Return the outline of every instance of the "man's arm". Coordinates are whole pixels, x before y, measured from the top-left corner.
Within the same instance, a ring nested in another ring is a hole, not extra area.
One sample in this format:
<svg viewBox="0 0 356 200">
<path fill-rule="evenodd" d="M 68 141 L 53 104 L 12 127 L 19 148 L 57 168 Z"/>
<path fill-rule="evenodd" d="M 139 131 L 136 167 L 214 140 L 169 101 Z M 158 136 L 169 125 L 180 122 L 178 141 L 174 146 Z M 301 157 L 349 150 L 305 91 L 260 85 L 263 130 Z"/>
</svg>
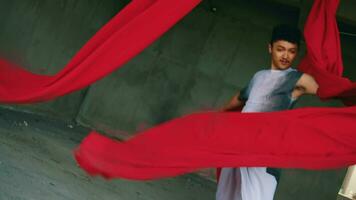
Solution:
<svg viewBox="0 0 356 200">
<path fill-rule="evenodd" d="M 232 97 L 230 101 L 226 104 L 225 104 L 221 110 L 222 111 L 231 111 L 236 110 L 241 107 L 245 104 L 245 101 L 241 100 L 240 97 L 240 92 L 237 93 L 237 94 Z"/>
<path fill-rule="evenodd" d="M 319 87 L 319 86 L 315 80 L 311 75 L 304 73 L 298 81 L 297 83 L 297 87 L 302 88 L 304 94 L 316 94 Z"/>
</svg>

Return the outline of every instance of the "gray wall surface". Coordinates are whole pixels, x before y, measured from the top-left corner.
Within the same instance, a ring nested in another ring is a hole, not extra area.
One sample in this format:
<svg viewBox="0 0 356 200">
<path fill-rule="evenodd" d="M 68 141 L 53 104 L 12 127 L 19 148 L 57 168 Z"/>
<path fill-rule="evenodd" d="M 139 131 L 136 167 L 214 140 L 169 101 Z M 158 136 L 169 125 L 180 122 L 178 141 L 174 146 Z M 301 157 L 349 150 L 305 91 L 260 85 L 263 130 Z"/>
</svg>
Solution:
<svg viewBox="0 0 356 200">
<path fill-rule="evenodd" d="M 94 84 L 88 88 L 50 102 L 31 105 L 11 105 L 12 108 L 67 120 L 75 120 L 79 123 L 117 137 L 125 138 L 133 135 L 139 131 L 179 116 L 199 111 L 219 109 L 232 96 L 245 85 L 255 72 L 270 66 L 270 60 L 267 48 L 271 30 L 274 24 L 285 23 L 297 25 L 304 19 L 300 14 L 299 9 L 262 0 L 212 0 L 205 1 L 157 41 L 122 68 Z M 101 1 L 91 0 L 60 0 L 42 1 L 38 0 L 28 1 L 17 0 L 11 1 L 0 0 L 0 44 L 0 51 L 2 55 L 16 60 L 32 71 L 44 74 L 53 74 L 59 71 L 89 38 L 106 22 L 129 1 L 105 0 Z M 292 169 L 283 171 L 276 199 L 335 199 L 345 173 L 344 169 L 320 172 Z M 355 80 L 356 76 L 356 41 L 355 37 L 341 35 L 345 68 L 345 75 Z M 321 102 L 314 96 L 305 96 L 299 101 L 296 107 L 315 106 L 342 106 L 338 101 Z M 343 24 L 340 29 L 353 32 L 356 28 Z"/>
<path fill-rule="evenodd" d="M 105 0 L 101 1 L 91 0 L 33 0 L 29 1 L 17 0 L 8 1 L 6 0 L 0 0 L 0 50 L 1 56 L 9 58 L 36 73 L 45 74 L 54 74 L 62 69 L 70 59 L 85 43 L 92 35 L 126 4 L 127 1 Z M 70 120 L 75 118 L 77 114 L 84 96 L 86 89 L 82 90 L 49 102 L 31 105 L 11 106 L 16 109 L 48 115 L 64 119 Z"/>
</svg>

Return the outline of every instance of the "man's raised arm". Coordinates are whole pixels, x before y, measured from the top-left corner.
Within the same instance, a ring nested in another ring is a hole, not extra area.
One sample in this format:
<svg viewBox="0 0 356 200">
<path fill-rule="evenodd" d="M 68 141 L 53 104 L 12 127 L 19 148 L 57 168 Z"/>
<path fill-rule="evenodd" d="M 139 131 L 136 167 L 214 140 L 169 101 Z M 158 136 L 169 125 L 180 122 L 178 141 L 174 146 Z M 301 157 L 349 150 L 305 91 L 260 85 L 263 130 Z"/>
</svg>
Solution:
<svg viewBox="0 0 356 200">
<path fill-rule="evenodd" d="M 237 94 L 233 96 L 229 102 L 225 104 L 221 110 L 222 111 L 232 111 L 236 110 L 241 107 L 244 106 L 245 102 L 245 101 L 240 98 L 240 92 L 237 93 Z"/>
<path fill-rule="evenodd" d="M 306 94 L 316 94 L 319 87 L 319 86 L 315 80 L 311 75 L 304 73 L 298 81 L 296 85 L 302 88 L 303 88 L 303 93 Z"/>
</svg>

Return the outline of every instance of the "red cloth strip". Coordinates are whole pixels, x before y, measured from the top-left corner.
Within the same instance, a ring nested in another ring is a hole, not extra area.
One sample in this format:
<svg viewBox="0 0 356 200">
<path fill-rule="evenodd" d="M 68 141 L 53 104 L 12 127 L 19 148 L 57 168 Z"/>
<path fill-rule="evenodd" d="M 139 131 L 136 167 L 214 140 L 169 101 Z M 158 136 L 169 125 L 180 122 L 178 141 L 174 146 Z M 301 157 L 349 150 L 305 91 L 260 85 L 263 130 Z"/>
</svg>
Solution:
<svg viewBox="0 0 356 200">
<path fill-rule="evenodd" d="M 290 168 L 319 169 L 343 167 L 356 163 L 356 127 L 354 123 L 356 115 L 356 106 L 346 108 L 309 108 L 269 113 L 240 113 L 236 112 L 224 113 L 204 113 L 194 114 L 173 120 L 145 131 L 130 140 L 123 142 L 113 140 L 94 132 L 85 139 L 75 153 L 78 162 L 86 171 L 93 175 L 102 175 L 108 178 L 152 179 L 174 176 L 201 168 L 216 167 L 263 166 Z"/>
<path fill-rule="evenodd" d="M 182 1 L 160 0 L 134 0 L 119 13 L 109 22 L 94 36 L 83 47 L 60 72 L 53 76 L 40 75 L 34 74 L 10 63 L 4 60 L 0 60 L 0 102 L 5 103 L 26 103 L 47 101 L 80 89 L 102 78 L 120 67 L 143 50 L 155 40 L 159 37 L 196 6 L 201 0 L 186 0 Z"/>
</svg>

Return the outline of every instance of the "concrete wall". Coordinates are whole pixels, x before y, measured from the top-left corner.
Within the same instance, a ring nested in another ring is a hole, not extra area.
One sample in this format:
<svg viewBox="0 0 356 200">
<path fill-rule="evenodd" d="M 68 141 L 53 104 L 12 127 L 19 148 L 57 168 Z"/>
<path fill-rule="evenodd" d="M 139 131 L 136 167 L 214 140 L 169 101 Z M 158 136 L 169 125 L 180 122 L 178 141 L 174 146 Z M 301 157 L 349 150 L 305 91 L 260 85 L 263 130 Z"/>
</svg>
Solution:
<svg viewBox="0 0 356 200">
<path fill-rule="evenodd" d="M 269 67 L 269 58 L 267 46 L 272 26 L 281 23 L 299 24 L 299 10 L 261 0 L 211 0 L 205 1 L 161 38 L 122 68 L 94 84 L 87 90 L 83 90 L 47 103 L 24 106 L 11 106 L 17 109 L 39 113 L 68 120 L 76 119 L 79 123 L 119 137 L 130 137 L 136 132 L 179 116 L 193 112 L 217 109 L 246 84 L 253 74 L 258 70 Z M 22 64 L 35 72 L 52 74 L 58 72 L 72 56 L 85 42 L 97 30 L 128 1 L 107 0 L 103 1 L 87 0 L 60 0 L 46 1 L 34 0 L 30 2 L 1 0 L 0 13 L 0 40 L 2 53 L 14 58 L 20 58 Z M 346 171 L 340 170 L 317 172 L 302 170 L 284 170 L 282 176 L 276 199 L 335 199 Z M 345 64 L 345 74 L 353 78 L 356 74 L 352 67 L 356 65 L 355 51 L 356 43 L 354 38 L 343 36 L 342 39 Z M 297 107 L 312 106 L 341 106 L 337 101 L 321 102 L 314 96 L 302 97 Z"/>
<path fill-rule="evenodd" d="M 339 1 L 339 7 L 337 13 L 338 20 L 351 24 L 356 25 L 356 11 L 355 13 L 356 7 L 356 1 L 352 0 L 343 0 Z M 298 8 L 301 8 L 303 3 L 309 1 L 307 2 L 313 3 L 313 1 L 307 0 L 269 0 L 275 2 L 282 4 Z"/>
<path fill-rule="evenodd" d="M 127 1 L 105 0 L 100 1 L 92 0 L 52 0 L 48 1 L 36 0 L 27 1 L 19 0 L 8 1 L 6 0 L 0 0 L 0 51 L 2 56 L 10 58 L 33 72 L 44 74 L 53 74 L 59 71 L 91 36 L 117 12 L 125 5 Z M 50 102 L 31 105 L 17 106 L 10 106 L 13 108 L 30 112 L 34 112 L 68 120 L 74 119 L 77 114 L 84 96 L 86 88 L 82 90 Z"/>
</svg>

